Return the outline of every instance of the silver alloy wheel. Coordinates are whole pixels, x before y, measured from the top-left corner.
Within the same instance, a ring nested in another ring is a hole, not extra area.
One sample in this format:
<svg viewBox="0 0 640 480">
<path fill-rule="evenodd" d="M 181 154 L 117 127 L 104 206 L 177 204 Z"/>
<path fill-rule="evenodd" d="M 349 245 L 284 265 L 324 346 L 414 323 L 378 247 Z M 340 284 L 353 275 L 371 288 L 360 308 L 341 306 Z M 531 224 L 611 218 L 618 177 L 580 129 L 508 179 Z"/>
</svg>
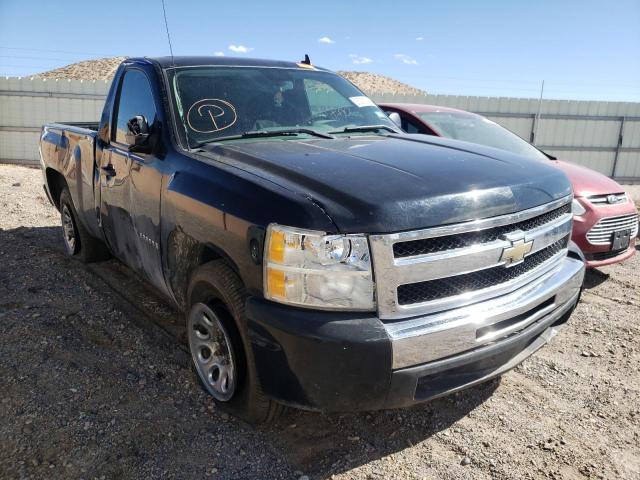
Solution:
<svg viewBox="0 0 640 480">
<path fill-rule="evenodd" d="M 62 207 L 61 218 L 62 220 L 63 238 L 67 251 L 72 255 L 76 252 L 76 232 L 74 224 L 72 215 L 68 205 L 64 204 Z"/>
<path fill-rule="evenodd" d="M 220 401 L 227 401 L 231 399 L 236 390 L 236 375 L 235 358 L 230 337 L 217 314 L 208 306 L 202 303 L 196 303 L 191 309 L 188 319 L 188 341 L 195 368 L 207 391 L 216 399 Z"/>
</svg>

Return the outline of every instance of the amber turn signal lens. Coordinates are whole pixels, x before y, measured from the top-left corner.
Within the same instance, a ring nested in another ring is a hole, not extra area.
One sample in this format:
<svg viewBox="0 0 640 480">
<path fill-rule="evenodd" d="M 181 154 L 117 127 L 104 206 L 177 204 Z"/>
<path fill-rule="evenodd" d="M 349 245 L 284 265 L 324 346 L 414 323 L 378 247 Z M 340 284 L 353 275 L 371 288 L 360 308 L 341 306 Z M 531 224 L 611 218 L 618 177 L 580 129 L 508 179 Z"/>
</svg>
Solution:
<svg viewBox="0 0 640 480">
<path fill-rule="evenodd" d="M 271 234 L 269 243 L 268 260 L 279 263 L 283 263 L 284 258 L 285 244 L 285 233 L 281 231 L 273 231 Z"/>
<path fill-rule="evenodd" d="M 268 290 L 271 295 L 275 297 L 286 298 L 286 276 L 284 271 L 272 268 L 268 268 L 267 272 L 267 276 Z"/>
</svg>

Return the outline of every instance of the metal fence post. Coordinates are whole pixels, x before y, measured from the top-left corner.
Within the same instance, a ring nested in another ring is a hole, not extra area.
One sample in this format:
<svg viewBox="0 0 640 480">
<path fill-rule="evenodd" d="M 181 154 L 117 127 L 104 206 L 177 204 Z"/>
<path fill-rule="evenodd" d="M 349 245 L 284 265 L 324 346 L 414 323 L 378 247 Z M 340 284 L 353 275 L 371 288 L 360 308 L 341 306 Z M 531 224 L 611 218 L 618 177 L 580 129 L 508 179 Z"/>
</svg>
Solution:
<svg viewBox="0 0 640 480">
<path fill-rule="evenodd" d="M 535 141 L 536 125 L 538 118 L 534 113 L 531 126 L 530 141 L 531 144 L 535 145 Z"/>
<path fill-rule="evenodd" d="M 620 120 L 620 124 L 618 140 L 616 147 L 612 168 L 611 177 L 615 179 L 616 175 L 616 169 L 618 161 L 620 150 L 622 148 L 623 140 L 623 134 L 625 122 L 626 117 L 622 116 Z"/>
<path fill-rule="evenodd" d="M 542 80 L 540 95 L 539 99 L 537 113 L 534 119 L 532 127 L 531 139 L 531 143 L 535 146 L 536 142 L 538 124 L 540 120 L 542 101 L 544 89 L 544 80 Z"/>
</svg>

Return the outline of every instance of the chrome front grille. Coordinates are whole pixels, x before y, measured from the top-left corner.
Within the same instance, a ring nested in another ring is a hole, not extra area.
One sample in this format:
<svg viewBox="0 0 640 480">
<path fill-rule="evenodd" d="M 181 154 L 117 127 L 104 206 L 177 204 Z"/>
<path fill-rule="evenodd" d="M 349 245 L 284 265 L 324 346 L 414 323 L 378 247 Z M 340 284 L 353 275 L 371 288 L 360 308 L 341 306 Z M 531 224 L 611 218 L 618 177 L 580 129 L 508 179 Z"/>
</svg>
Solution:
<svg viewBox="0 0 640 480">
<path fill-rule="evenodd" d="M 502 265 L 469 273 L 422 282 L 400 285 L 397 292 L 399 305 L 405 305 L 436 300 L 447 297 L 464 294 L 468 292 L 477 291 L 499 286 L 507 282 L 514 280 L 539 266 L 553 257 L 567 247 L 570 236 L 566 237 L 528 256 L 520 263 L 511 268 L 506 268 Z"/>
<path fill-rule="evenodd" d="M 634 238 L 638 232 L 638 215 L 633 214 L 604 218 L 598 221 L 598 223 L 591 228 L 587 234 L 587 240 L 594 245 L 611 245 L 613 233 L 617 231 L 631 229 L 631 238 Z"/>
<path fill-rule="evenodd" d="M 621 193 L 598 195 L 587 197 L 590 203 L 597 205 L 617 204 L 622 203 L 627 201 L 627 194 L 623 192 Z"/>
<path fill-rule="evenodd" d="M 370 240 L 375 273 L 379 316 L 384 319 L 398 319 L 455 308 L 491 298 L 513 291 L 533 281 L 553 268 L 565 256 L 572 225 L 571 196 L 557 201 L 513 214 L 457 224 L 401 233 L 371 236 Z M 514 246 L 515 242 L 525 243 L 530 249 L 523 258 L 511 263 L 503 254 Z"/>
<path fill-rule="evenodd" d="M 491 228 L 448 236 L 441 236 L 430 238 L 395 243 L 393 247 L 395 258 L 400 258 L 424 254 L 433 253 L 485 243 L 497 240 L 503 235 L 517 230 L 528 231 L 554 221 L 566 214 L 571 213 L 571 205 L 567 204 L 550 211 L 523 221 L 508 225 L 504 225 Z"/>
</svg>

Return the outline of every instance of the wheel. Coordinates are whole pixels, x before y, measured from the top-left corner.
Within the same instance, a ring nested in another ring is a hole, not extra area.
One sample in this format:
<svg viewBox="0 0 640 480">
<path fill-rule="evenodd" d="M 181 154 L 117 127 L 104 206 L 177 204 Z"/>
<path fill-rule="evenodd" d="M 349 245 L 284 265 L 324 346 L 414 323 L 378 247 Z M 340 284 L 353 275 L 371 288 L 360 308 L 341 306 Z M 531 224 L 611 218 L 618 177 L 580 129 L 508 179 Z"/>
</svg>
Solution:
<svg viewBox="0 0 640 480">
<path fill-rule="evenodd" d="M 75 257 L 84 263 L 102 260 L 109 258 L 109 253 L 106 247 L 100 240 L 96 239 L 89 234 L 82 223 L 77 220 L 78 216 L 73 204 L 69 190 L 65 187 L 60 196 L 59 206 L 61 217 L 63 241 L 66 253 L 70 256 Z"/>
<path fill-rule="evenodd" d="M 193 305 L 188 317 L 187 330 L 189 337 L 189 343 L 194 367 L 205 390 L 217 400 L 222 402 L 230 401 L 236 391 L 238 362 L 231 338 L 221 319 L 223 312 L 217 313 L 214 309 L 203 303 L 199 302 Z"/>
<path fill-rule="evenodd" d="M 67 254 L 73 256 L 79 249 L 79 242 L 76 241 L 77 235 L 76 229 L 70 208 L 67 204 L 63 204 L 61 210 L 61 219 L 63 234 L 63 241 Z"/>
<path fill-rule="evenodd" d="M 245 310 L 246 293 L 243 285 L 237 274 L 222 260 L 215 260 L 198 268 L 192 276 L 188 293 L 190 304 L 187 314 L 187 338 L 192 358 L 192 365 L 204 390 L 214 398 L 217 404 L 230 413 L 248 422 L 253 424 L 273 421 L 282 414 L 285 408 L 265 395 L 260 388 L 251 349 L 247 337 Z"/>
</svg>

